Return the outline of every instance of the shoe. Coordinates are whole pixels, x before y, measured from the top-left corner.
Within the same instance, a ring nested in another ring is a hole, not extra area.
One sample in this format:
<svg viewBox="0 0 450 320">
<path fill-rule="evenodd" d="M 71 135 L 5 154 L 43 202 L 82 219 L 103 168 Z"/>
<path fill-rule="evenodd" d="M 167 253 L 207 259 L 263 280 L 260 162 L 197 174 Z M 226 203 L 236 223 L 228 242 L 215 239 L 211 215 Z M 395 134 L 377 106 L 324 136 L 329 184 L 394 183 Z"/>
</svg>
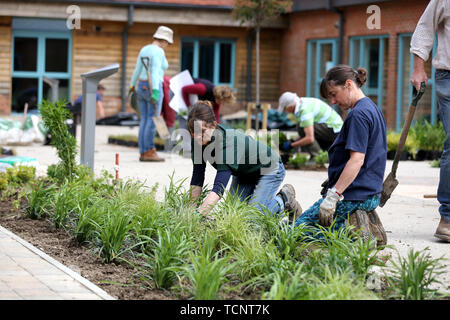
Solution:
<svg viewBox="0 0 450 320">
<path fill-rule="evenodd" d="M 277 195 L 279 195 L 282 199 L 284 203 L 285 208 L 289 213 L 289 222 L 291 223 L 297 219 L 302 213 L 302 208 L 300 204 L 298 202 L 295 197 L 295 191 L 294 187 L 290 184 L 285 184 L 278 193 Z"/>
<path fill-rule="evenodd" d="M 450 242 L 450 220 L 446 220 L 441 217 L 441 219 L 436 231 L 434 235 L 436 237 L 447 242 Z"/>
<path fill-rule="evenodd" d="M 155 148 L 149 150 L 140 156 L 139 160 L 145 162 L 163 162 L 166 160 L 163 158 L 161 158 L 157 155 L 156 150 Z"/>
<path fill-rule="evenodd" d="M 387 244 L 387 238 L 385 230 L 378 215 L 375 210 L 368 212 L 360 210 L 356 210 L 353 214 L 352 213 L 347 221 L 346 220 L 347 225 L 351 225 L 355 227 L 354 232 L 359 230 L 360 237 L 362 238 L 365 243 L 369 238 L 377 240 L 376 246 L 382 246 Z"/>
<path fill-rule="evenodd" d="M 354 233 L 355 235 L 358 230 L 359 232 L 359 236 L 362 238 L 363 242 L 367 242 L 369 239 L 371 235 L 368 214 L 367 216 L 367 212 L 361 210 L 357 210 L 353 213 L 352 213 L 346 222 L 350 225 L 354 226 L 356 228 L 352 230 L 353 235 Z"/>
<path fill-rule="evenodd" d="M 387 236 L 385 230 L 377 213 L 374 209 L 373 211 L 372 211 L 368 213 L 370 229 L 372 236 L 376 238 L 377 240 L 377 246 L 383 246 L 387 244 Z"/>
</svg>

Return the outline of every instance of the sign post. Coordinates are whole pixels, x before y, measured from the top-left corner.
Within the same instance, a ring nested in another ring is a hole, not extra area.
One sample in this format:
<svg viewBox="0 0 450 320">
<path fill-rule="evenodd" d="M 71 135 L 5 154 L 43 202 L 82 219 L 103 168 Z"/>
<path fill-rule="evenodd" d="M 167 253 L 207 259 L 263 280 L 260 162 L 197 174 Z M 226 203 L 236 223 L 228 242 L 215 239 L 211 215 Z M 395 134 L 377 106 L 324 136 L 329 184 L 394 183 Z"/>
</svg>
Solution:
<svg viewBox="0 0 450 320">
<path fill-rule="evenodd" d="M 80 163 L 83 165 L 88 165 L 93 172 L 94 166 L 95 136 L 96 114 L 96 96 L 98 83 L 103 79 L 117 72 L 119 68 L 119 64 L 114 64 L 82 74 L 81 73 L 82 81 L 82 95 L 81 138 Z"/>
</svg>

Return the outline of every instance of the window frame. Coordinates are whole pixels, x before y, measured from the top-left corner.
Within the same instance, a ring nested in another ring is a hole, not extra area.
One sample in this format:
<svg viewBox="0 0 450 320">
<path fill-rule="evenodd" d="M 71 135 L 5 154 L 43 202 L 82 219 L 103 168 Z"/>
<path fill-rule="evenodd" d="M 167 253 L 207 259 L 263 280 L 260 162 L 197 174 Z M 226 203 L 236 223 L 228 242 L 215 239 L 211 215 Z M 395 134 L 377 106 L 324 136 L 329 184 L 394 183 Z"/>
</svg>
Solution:
<svg viewBox="0 0 450 320">
<path fill-rule="evenodd" d="M 377 106 L 383 111 L 383 87 L 384 65 L 385 41 L 389 39 L 389 35 L 385 34 L 380 35 L 362 36 L 356 36 L 350 37 L 349 42 L 349 65 L 355 68 L 358 67 L 362 67 L 368 70 L 368 62 L 365 57 L 366 49 L 365 40 L 379 39 L 379 43 L 378 72 L 378 79 L 377 88 L 369 88 L 365 86 L 362 87 L 363 92 L 367 95 L 377 95 Z M 356 41 L 359 41 L 359 52 L 357 53 L 359 58 L 359 65 L 357 66 L 354 65 L 355 59 L 355 45 Z"/>
<path fill-rule="evenodd" d="M 338 38 L 322 38 L 320 39 L 311 39 L 307 40 L 307 68 L 306 91 L 306 96 L 320 98 L 320 84 L 323 77 L 324 76 L 320 76 L 320 70 L 321 64 L 316 62 L 321 58 L 321 46 L 324 44 L 332 44 L 332 61 L 335 66 L 337 64 L 337 60 Z M 313 46 L 316 46 L 315 57 L 315 66 L 312 65 L 312 60 Z M 316 81 L 315 80 L 314 88 L 312 88 L 312 72 L 314 72 Z"/>
<path fill-rule="evenodd" d="M 403 48 L 404 42 L 408 37 L 412 37 L 413 33 L 402 33 L 398 35 L 398 57 L 397 80 L 397 87 L 396 120 L 396 131 L 400 131 L 402 127 L 402 120 L 403 86 L 403 73 L 402 71 L 404 62 L 403 59 L 404 52 Z M 431 124 L 436 125 L 437 121 L 437 103 L 435 83 L 435 68 L 431 63 L 431 78 L 428 78 L 427 85 L 428 89 L 431 85 L 432 94 L 431 92 L 431 114 L 430 116 L 431 120 Z M 411 77 L 413 68 L 414 59 L 414 55 L 410 52 L 410 70 L 409 77 Z M 411 84 L 409 87 L 409 99 L 408 104 L 410 105 L 412 101 L 413 97 L 413 88 Z M 435 55 L 437 50 L 437 37 L 435 37 L 432 52 L 432 59 Z"/>
<path fill-rule="evenodd" d="M 11 73 L 11 78 L 29 78 L 38 80 L 38 105 L 42 104 L 44 84 L 43 78 L 58 79 L 66 79 L 68 82 L 68 99 L 71 100 L 71 86 L 72 64 L 72 32 L 59 32 L 39 31 L 17 30 L 12 30 L 12 48 Z M 37 38 L 37 52 L 36 71 L 15 71 L 14 68 L 15 44 L 15 38 Z M 46 52 L 46 39 L 68 39 L 67 70 L 66 72 L 45 72 Z"/>
<path fill-rule="evenodd" d="M 180 68 L 181 70 L 182 53 L 182 49 L 183 43 L 189 42 L 193 44 L 194 53 L 193 51 L 192 74 L 192 78 L 198 78 L 199 70 L 199 61 L 198 63 L 200 48 L 199 42 L 203 41 L 214 41 L 214 55 L 213 84 L 217 86 L 218 85 L 225 85 L 234 88 L 235 82 L 236 48 L 236 39 L 230 38 L 197 37 L 181 37 L 180 46 Z M 231 44 L 231 49 L 230 82 L 220 82 L 220 44 Z"/>
</svg>

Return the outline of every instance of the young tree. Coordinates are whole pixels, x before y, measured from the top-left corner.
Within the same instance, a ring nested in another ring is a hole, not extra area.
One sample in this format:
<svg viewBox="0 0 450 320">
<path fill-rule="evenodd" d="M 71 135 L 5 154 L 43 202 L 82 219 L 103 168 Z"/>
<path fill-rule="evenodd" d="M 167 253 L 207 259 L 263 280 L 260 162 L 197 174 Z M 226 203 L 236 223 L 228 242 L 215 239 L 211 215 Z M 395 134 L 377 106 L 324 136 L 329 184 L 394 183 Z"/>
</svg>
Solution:
<svg viewBox="0 0 450 320">
<path fill-rule="evenodd" d="M 276 17 L 290 9 L 292 5 L 292 0 L 234 0 L 234 6 L 233 15 L 235 19 L 239 20 L 242 24 L 247 22 L 255 29 L 256 33 L 255 56 L 256 54 L 256 104 L 260 104 L 260 58 L 259 60 L 260 52 L 260 30 L 263 23 L 267 22 L 271 19 Z"/>
</svg>

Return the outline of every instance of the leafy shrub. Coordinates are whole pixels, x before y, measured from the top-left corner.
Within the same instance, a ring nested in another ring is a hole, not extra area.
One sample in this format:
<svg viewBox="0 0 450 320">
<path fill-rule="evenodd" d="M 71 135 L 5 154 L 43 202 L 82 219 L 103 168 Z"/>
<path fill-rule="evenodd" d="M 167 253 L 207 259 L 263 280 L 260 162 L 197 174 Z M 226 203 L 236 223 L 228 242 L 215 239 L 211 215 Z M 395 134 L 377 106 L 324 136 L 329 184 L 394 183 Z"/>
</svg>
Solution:
<svg viewBox="0 0 450 320">
<path fill-rule="evenodd" d="M 326 150 L 322 150 L 318 155 L 313 158 L 314 162 L 318 165 L 320 166 L 324 166 L 326 164 L 324 163 L 328 163 L 329 159 L 328 158 L 328 152 Z"/>
<path fill-rule="evenodd" d="M 8 184 L 8 178 L 6 173 L 2 172 L 0 172 L 0 190 L 3 190 L 7 188 Z"/>
<path fill-rule="evenodd" d="M 64 174 L 57 176 L 63 179 L 68 179 L 70 182 L 73 178 L 73 175 L 76 165 L 75 157 L 77 153 L 77 147 L 76 140 L 69 131 L 67 124 L 65 123 L 67 119 L 71 118 L 70 112 L 66 107 L 66 102 L 62 101 L 59 101 L 52 103 L 44 99 L 39 109 L 45 126 L 47 127 L 51 136 L 51 144 L 56 147 L 58 156 L 61 160 L 61 169 Z"/>
<path fill-rule="evenodd" d="M 430 166 L 433 168 L 440 168 L 441 166 L 441 158 L 437 158 L 439 159 L 432 160 L 430 163 Z"/>
<path fill-rule="evenodd" d="M 401 133 L 398 133 L 394 131 L 388 131 L 387 136 L 387 151 L 396 151 L 401 135 Z M 417 150 L 417 144 L 415 140 L 414 135 L 411 131 L 407 136 L 403 150 L 412 154 L 415 154 Z"/>
<path fill-rule="evenodd" d="M 288 163 L 289 164 L 293 166 L 297 169 L 304 165 L 305 165 L 308 160 L 308 156 L 304 154 L 300 153 L 298 153 L 293 156 L 289 158 Z"/>
<path fill-rule="evenodd" d="M 26 183 L 30 181 L 35 177 L 36 170 L 33 166 L 29 166 L 17 165 L 19 166 L 14 166 L 6 169 L 6 173 L 7 177 L 9 183 L 19 185 Z"/>
<path fill-rule="evenodd" d="M 417 142 L 417 147 L 419 150 L 436 151 L 442 151 L 444 142 L 446 138 L 445 132 L 443 128 L 442 122 L 440 122 L 436 125 L 433 125 L 425 119 L 421 120 L 423 121 L 418 120 L 411 128 L 414 138 Z"/>
</svg>

